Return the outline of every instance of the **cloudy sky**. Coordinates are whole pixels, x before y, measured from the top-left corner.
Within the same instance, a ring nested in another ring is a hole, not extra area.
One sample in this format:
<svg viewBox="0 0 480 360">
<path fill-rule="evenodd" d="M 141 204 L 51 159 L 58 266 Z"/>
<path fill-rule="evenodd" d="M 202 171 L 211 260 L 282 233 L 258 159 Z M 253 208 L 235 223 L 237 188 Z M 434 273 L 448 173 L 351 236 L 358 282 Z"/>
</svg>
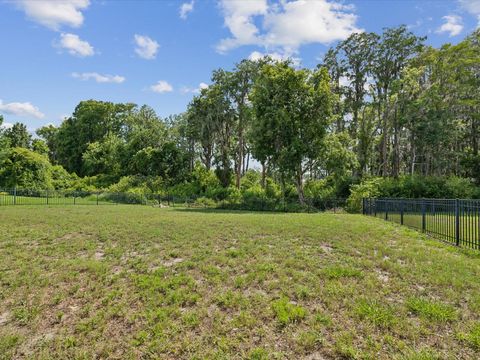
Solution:
<svg viewBox="0 0 480 360">
<path fill-rule="evenodd" d="M 427 42 L 435 47 L 447 42 L 457 43 L 480 24 L 480 0 L 427 1 L 403 0 L 398 1 L 364 0 L 359 1 L 337 0 L 212 0 L 169 1 L 20 0 L 14 1 L 0 1 L 0 41 L 3 50 L 0 59 L 0 112 L 8 123 L 19 121 L 26 123 L 31 131 L 48 123 L 59 124 L 64 116 L 69 116 L 80 100 L 93 99 L 151 105 L 162 117 L 183 111 L 194 94 L 209 83 L 211 71 L 217 67 L 231 68 L 234 63 L 244 58 L 256 58 L 266 54 L 280 58 L 290 57 L 303 67 L 315 67 L 328 47 L 358 31 L 379 31 L 383 28 L 405 24 L 415 33 L 428 36 Z"/>
</svg>

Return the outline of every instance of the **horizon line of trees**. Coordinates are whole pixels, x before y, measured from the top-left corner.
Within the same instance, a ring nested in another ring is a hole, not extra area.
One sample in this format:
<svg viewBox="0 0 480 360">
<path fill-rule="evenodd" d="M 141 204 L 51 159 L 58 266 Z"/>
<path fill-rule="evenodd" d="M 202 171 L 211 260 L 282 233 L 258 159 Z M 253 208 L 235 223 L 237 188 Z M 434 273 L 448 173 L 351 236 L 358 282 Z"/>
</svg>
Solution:
<svg viewBox="0 0 480 360">
<path fill-rule="evenodd" d="M 273 183 L 279 188 L 272 193 L 294 193 L 302 204 L 312 192 L 333 196 L 348 196 L 350 186 L 375 177 L 399 179 L 405 176 L 428 177 L 460 177 L 479 184 L 480 178 L 479 130 L 480 124 L 480 31 L 476 31 L 456 45 L 446 44 L 438 49 L 425 45 L 425 38 L 416 36 L 404 26 L 384 30 L 382 34 L 356 33 L 329 50 L 320 64 L 314 69 L 295 68 L 290 61 L 276 61 L 268 57 L 256 61 L 243 60 L 231 70 L 218 69 L 213 71 L 210 85 L 195 96 L 184 113 L 161 119 L 150 107 L 90 100 L 80 102 L 72 114 L 58 127 L 50 125 L 37 129 L 38 138 L 33 139 L 22 123 L 0 132 L 0 187 L 32 183 L 36 186 L 89 186 L 105 188 L 117 185 L 124 188 L 145 186 L 153 191 L 174 190 L 206 193 L 208 186 L 218 188 L 214 193 L 227 197 L 255 183 L 256 191 L 265 194 Z M 249 170 L 253 161 L 260 163 L 261 169 L 254 177 Z"/>
</svg>

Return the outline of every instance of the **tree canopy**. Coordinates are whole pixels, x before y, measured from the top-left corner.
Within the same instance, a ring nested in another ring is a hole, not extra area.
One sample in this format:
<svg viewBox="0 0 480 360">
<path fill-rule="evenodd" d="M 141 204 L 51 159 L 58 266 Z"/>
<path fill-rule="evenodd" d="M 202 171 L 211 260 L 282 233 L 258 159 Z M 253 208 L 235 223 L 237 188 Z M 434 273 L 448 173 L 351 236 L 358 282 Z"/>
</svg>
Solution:
<svg viewBox="0 0 480 360">
<path fill-rule="evenodd" d="M 385 29 L 382 33 L 356 33 L 332 47 L 314 69 L 305 69 L 286 61 L 278 61 L 268 57 L 258 60 L 243 60 L 229 69 L 217 69 L 212 72 L 210 84 L 193 97 L 184 113 L 161 118 L 148 106 L 92 100 L 81 101 L 70 116 L 57 127 L 50 125 L 37 129 L 35 137 L 31 135 L 25 125 L 17 123 L 7 129 L 1 127 L 4 119 L 0 116 L 0 186 L 124 188 L 128 184 L 155 192 L 194 193 L 219 199 L 236 199 L 240 196 L 294 196 L 304 203 L 305 193 L 344 197 L 349 195 L 350 189 L 367 189 L 357 184 L 391 184 L 371 179 L 379 177 L 406 185 L 434 177 L 463 179 L 472 184 L 480 185 L 480 30 L 476 31 L 457 44 L 433 48 L 425 45 L 425 38 L 416 36 L 405 26 Z M 460 181 L 446 180 L 443 184 L 464 184 Z"/>
</svg>

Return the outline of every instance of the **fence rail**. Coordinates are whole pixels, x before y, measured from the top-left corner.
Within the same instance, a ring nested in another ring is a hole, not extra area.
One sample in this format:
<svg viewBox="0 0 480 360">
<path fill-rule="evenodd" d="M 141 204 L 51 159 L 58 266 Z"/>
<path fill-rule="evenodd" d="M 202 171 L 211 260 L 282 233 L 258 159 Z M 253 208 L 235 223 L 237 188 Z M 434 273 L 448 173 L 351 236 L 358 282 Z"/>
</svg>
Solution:
<svg viewBox="0 0 480 360">
<path fill-rule="evenodd" d="M 297 212 L 317 212 L 330 210 L 335 212 L 345 206 L 347 199 L 325 198 L 307 198 L 304 205 L 293 199 L 276 199 L 255 197 L 251 198 L 242 198 L 236 201 L 206 199 L 201 196 L 180 196 L 145 193 L 125 193 L 73 191 L 38 190 L 14 188 L 15 189 L 0 189 L 0 207 L 14 205 L 96 205 L 119 204 L 132 204 L 212 208 L 236 210 Z"/>
<path fill-rule="evenodd" d="M 411 227 L 422 231 L 432 236 L 456 245 L 474 249 L 480 249 L 480 200 L 466 199 L 369 199 L 363 199 L 363 214 L 377 217 Z"/>
</svg>

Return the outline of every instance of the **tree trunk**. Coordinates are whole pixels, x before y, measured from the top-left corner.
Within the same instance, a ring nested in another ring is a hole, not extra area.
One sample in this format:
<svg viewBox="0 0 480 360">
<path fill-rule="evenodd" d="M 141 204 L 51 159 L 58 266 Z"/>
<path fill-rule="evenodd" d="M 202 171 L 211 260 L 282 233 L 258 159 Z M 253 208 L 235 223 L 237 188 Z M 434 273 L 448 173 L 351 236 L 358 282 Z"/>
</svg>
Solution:
<svg viewBox="0 0 480 360">
<path fill-rule="evenodd" d="M 399 129 L 397 115 L 397 109 L 395 109 L 394 120 L 394 136 L 393 143 L 394 141 L 393 148 L 393 169 L 392 173 L 393 177 L 398 178 L 400 170 L 400 158 L 399 137 Z"/>
<path fill-rule="evenodd" d="M 296 173 L 295 179 L 296 185 L 299 201 L 302 206 L 305 205 L 305 199 L 303 185 L 303 173 L 301 167 L 302 166 L 300 166 Z"/>
<path fill-rule="evenodd" d="M 266 182 L 266 166 L 265 161 L 262 161 L 261 164 L 262 168 L 261 179 L 261 185 L 265 190 Z"/>
</svg>

